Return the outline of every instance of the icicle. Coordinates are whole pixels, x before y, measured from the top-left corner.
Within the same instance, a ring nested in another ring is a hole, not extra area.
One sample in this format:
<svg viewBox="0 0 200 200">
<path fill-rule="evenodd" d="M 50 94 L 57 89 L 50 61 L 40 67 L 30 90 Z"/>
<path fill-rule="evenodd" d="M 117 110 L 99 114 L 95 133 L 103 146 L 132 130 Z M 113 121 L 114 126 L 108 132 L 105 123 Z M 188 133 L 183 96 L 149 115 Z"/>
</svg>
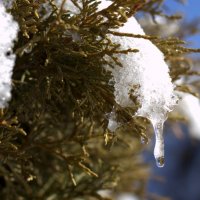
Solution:
<svg viewBox="0 0 200 200">
<path fill-rule="evenodd" d="M 152 121 L 153 129 L 154 127 L 155 137 L 155 143 L 154 152 L 154 156 L 156 160 L 156 163 L 158 167 L 163 167 L 164 165 L 164 146 L 163 129 L 163 125 L 164 121 Z"/>
</svg>

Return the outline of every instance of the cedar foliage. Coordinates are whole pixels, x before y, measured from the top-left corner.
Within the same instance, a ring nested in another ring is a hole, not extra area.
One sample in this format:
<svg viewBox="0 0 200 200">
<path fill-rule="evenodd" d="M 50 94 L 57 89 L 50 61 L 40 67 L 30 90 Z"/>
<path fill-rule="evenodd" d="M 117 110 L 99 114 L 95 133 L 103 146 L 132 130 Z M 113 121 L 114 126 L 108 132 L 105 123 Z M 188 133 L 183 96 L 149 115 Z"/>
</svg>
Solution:
<svg viewBox="0 0 200 200">
<path fill-rule="evenodd" d="M 148 121 L 142 118 L 131 118 L 137 108 L 137 101 L 134 108 L 122 108 L 116 104 L 113 94 L 113 85 L 109 81 L 112 75 L 101 66 L 109 63 L 103 56 L 110 56 L 115 64 L 121 66 L 117 58 L 119 53 L 137 52 L 137 48 L 119 52 L 119 44 L 113 44 L 106 34 L 119 34 L 109 29 L 117 28 L 125 23 L 127 19 L 137 12 L 146 12 L 153 16 L 160 15 L 173 19 L 178 17 L 164 15 L 161 9 L 163 1 L 159 0 L 150 1 L 140 0 L 115 0 L 108 8 L 98 12 L 97 7 L 100 1 L 92 0 L 81 0 L 79 5 L 77 0 L 71 0 L 81 12 L 74 15 L 64 8 L 65 0 L 59 9 L 53 0 L 15 0 L 10 10 L 20 27 L 20 32 L 14 49 L 17 58 L 13 74 L 13 84 L 12 99 L 7 109 L 1 110 L 0 117 L 0 193 L 1 199 L 12 200 L 40 199 L 53 200 L 63 199 L 72 200 L 85 199 L 89 200 L 95 199 L 104 200 L 108 199 L 99 195 L 98 190 L 110 189 L 116 191 L 131 191 L 142 197 L 144 193 L 145 179 L 147 172 L 146 168 L 138 156 L 141 149 L 138 138 L 142 136 L 147 139 L 146 132 Z M 186 63 L 180 67 L 171 67 L 171 75 L 174 82 L 182 75 L 193 75 L 187 64 L 185 54 L 189 52 L 198 52 L 199 50 L 189 49 L 182 46 L 183 42 L 176 38 L 163 39 L 158 36 L 126 34 L 119 33 L 128 37 L 141 37 L 152 40 L 164 53 L 169 63 Z M 107 130 L 108 114 L 114 109 L 117 114 L 117 119 L 123 126 L 114 134 Z M 106 17 L 107 21 L 102 20 Z"/>
</svg>

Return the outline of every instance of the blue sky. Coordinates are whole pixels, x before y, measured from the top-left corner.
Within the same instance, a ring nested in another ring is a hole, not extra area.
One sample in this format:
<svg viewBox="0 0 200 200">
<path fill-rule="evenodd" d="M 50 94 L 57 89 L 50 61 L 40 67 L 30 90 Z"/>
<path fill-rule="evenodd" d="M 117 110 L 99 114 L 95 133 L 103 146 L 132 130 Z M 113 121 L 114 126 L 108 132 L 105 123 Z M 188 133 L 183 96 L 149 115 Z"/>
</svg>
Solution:
<svg viewBox="0 0 200 200">
<path fill-rule="evenodd" d="M 179 3 L 178 3 L 174 0 L 166 0 L 167 5 L 171 8 L 175 10 L 179 10 L 185 13 L 186 13 L 186 18 L 191 19 L 192 19 L 197 16 L 200 16 L 200 1 L 198 0 L 191 0 L 185 1 L 187 2 L 183 5 Z"/>
<path fill-rule="evenodd" d="M 197 17 L 199 17 L 199 21 L 200 19 L 200 0 L 187 0 L 185 4 L 183 5 L 182 5 L 174 0 L 166 0 L 166 5 L 171 9 L 176 12 L 176 11 L 180 13 L 181 11 L 184 15 L 184 19 L 187 21 L 189 21 Z M 192 42 L 191 47 L 200 48 L 200 33 L 198 33 L 198 34 L 190 38 L 188 38 L 188 42 Z"/>
</svg>

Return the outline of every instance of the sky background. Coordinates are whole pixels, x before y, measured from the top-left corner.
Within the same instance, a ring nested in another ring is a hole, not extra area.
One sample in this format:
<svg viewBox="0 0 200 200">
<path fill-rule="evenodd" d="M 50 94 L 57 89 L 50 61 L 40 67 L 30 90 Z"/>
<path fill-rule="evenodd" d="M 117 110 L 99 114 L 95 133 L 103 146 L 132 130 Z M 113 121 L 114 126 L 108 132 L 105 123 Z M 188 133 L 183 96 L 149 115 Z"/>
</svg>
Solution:
<svg viewBox="0 0 200 200">
<path fill-rule="evenodd" d="M 187 0 L 184 5 L 182 5 L 174 0 L 166 0 L 166 5 L 172 10 L 176 12 L 182 12 L 184 15 L 184 19 L 187 21 L 193 20 L 193 19 L 198 17 L 200 22 L 200 0 Z M 200 31 L 198 34 L 189 38 L 187 38 L 188 42 L 191 42 L 190 47 L 199 48 L 200 48 Z"/>
</svg>

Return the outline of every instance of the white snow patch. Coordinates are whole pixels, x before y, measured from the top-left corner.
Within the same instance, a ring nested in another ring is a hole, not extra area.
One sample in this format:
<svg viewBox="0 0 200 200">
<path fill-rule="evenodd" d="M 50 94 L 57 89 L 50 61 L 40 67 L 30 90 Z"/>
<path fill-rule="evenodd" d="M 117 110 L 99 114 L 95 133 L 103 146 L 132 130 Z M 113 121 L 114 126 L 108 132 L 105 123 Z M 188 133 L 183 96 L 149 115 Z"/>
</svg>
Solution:
<svg viewBox="0 0 200 200">
<path fill-rule="evenodd" d="M 178 93 L 181 97 L 181 99 L 177 107 L 177 110 L 188 120 L 189 130 L 190 133 L 193 138 L 200 139 L 200 102 L 198 98 L 190 94 L 182 93 L 184 92 L 180 92 Z"/>
<path fill-rule="evenodd" d="M 12 16 L 6 12 L 4 5 L 0 2 L 0 18 L 1 22 L 0 29 L 0 108 L 2 108 L 6 107 L 8 101 L 10 100 L 11 96 L 11 80 L 13 67 L 15 63 L 15 55 L 12 53 L 13 43 L 17 36 L 18 30 L 18 24 L 14 21 L 13 20 Z"/>
<path fill-rule="evenodd" d="M 174 87 L 171 81 L 169 74 L 169 69 L 167 65 L 164 60 L 164 57 L 161 51 L 150 41 L 146 39 L 139 38 L 121 37 L 110 35 L 109 36 L 112 41 L 113 42 L 121 44 L 121 49 L 123 50 L 131 48 L 139 49 L 139 53 L 119 54 L 118 57 L 119 61 L 122 63 L 123 67 L 116 66 L 114 69 L 109 68 L 112 73 L 114 78 L 115 96 L 116 102 L 123 107 L 132 106 L 133 103 L 129 96 L 131 90 L 135 85 L 139 86 L 136 92 L 133 93 L 133 95 L 138 96 L 138 99 L 141 105 L 136 115 L 146 117 L 152 121 L 162 121 L 166 120 L 167 113 L 172 110 L 173 106 L 176 104 L 176 100 L 174 92 Z M 137 34 L 144 35 L 144 32 L 134 17 L 131 17 L 125 25 L 117 30 L 118 32 L 131 33 Z"/>
</svg>

